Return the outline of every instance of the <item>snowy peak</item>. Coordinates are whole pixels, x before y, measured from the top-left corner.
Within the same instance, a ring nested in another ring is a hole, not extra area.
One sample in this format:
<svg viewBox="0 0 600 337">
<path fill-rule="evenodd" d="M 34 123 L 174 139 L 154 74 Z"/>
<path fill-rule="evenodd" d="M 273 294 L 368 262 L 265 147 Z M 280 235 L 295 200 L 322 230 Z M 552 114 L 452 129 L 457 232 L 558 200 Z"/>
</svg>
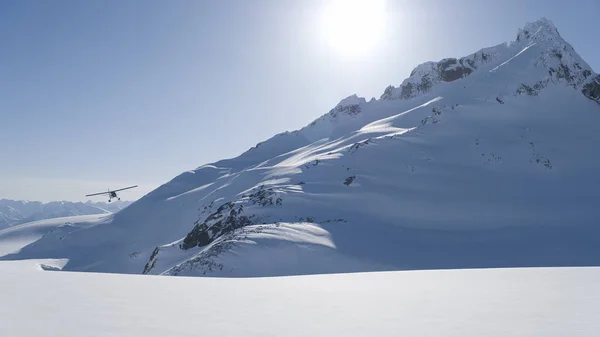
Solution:
<svg viewBox="0 0 600 337">
<path fill-rule="evenodd" d="M 517 58 L 530 60 L 534 67 L 529 67 L 529 63 L 521 61 L 519 69 L 513 69 L 519 76 L 510 76 L 496 77 L 497 81 L 507 81 L 501 85 L 505 87 L 526 85 L 514 94 L 536 94 L 550 82 L 556 83 L 561 82 L 581 90 L 583 85 L 591 83 L 592 71 L 590 67 L 560 35 L 558 30 L 550 20 L 543 18 L 534 22 L 528 23 L 518 31 L 516 41 L 500 44 L 493 47 L 483 49 L 466 57 L 458 58 L 446 58 L 436 62 L 429 61 L 417 66 L 410 74 L 409 78 L 405 79 L 399 87 L 388 86 L 380 98 L 384 100 L 409 99 L 427 94 L 444 83 L 452 82 L 470 77 L 474 74 L 479 74 L 489 72 L 496 72 Z M 587 92 L 595 92 L 596 89 L 592 88 Z M 486 77 L 486 81 L 492 81 L 491 77 Z M 470 82 L 482 82 L 478 79 Z"/>
<path fill-rule="evenodd" d="M 525 40 L 533 42 L 546 41 L 550 41 L 558 39 L 563 40 L 558 31 L 558 30 L 551 21 L 545 18 L 542 18 L 536 21 L 528 23 L 521 29 L 519 29 L 516 40 L 516 42 L 526 41 Z"/>
<path fill-rule="evenodd" d="M 358 97 L 356 94 L 352 94 L 354 95 L 349 96 L 342 100 L 337 104 L 335 108 L 348 106 L 353 105 L 358 105 L 362 103 L 366 103 L 366 99 L 362 97 Z"/>
<path fill-rule="evenodd" d="M 343 99 L 332 109 L 301 130 L 301 134 L 310 141 L 339 136 L 356 128 L 374 121 L 387 114 L 385 101 L 403 100 L 407 104 L 421 104 L 458 88 L 467 90 L 463 93 L 473 99 L 493 100 L 511 96 L 537 96 L 550 85 L 566 86 L 578 91 L 588 98 L 600 103 L 600 78 L 595 75 L 589 66 L 560 35 L 558 30 L 550 20 L 543 18 L 519 28 L 516 40 L 485 48 L 466 56 L 458 58 L 445 58 L 436 62 L 430 61 L 422 63 L 413 69 L 408 77 L 398 86 L 389 85 L 378 100 L 367 101 L 355 94 Z M 414 98 L 419 102 L 410 103 Z"/>
</svg>

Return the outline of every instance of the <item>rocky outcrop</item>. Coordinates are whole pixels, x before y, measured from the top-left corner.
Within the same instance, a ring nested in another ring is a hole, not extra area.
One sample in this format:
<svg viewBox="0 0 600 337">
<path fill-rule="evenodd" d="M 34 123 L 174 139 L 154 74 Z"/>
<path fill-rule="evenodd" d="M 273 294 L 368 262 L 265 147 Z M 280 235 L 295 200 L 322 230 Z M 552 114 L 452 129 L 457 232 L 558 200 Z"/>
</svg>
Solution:
<svg viewBox="0 0 600 337">
<path fill-rule="evenodd" d="M 380 98 L 384 100 L 403 99 L 408 99 L 429 92 L 435 84 L 442 82 L 452 82 L 468 76 L 474 72 L 479 66 L 492 60 L 492 55 L 482 50 L 478 52 L 459 59 L 453 58 L 446 58 L 436 62 L 426 62 L 414 68 L 409 77 L 397 88 L 391 85 L 387 87 Z"/>
<path fill-rule="evenodd" d="M 516 40 L 516 42 L 531 41 L 531 42 L 550 41 L 560 39 L 562 39 L 557 29 L 552 22 L 546 18 L 542 18 L 536 21 L 528 23 L 521 29 L 519 29 Z"/>
<path fill-rule="evenodd" d="M 594 101 L 600 104 L 600 75 L 597 75 L 591 82 L 583 86 L 582 92 L 585 96 Z"/>
<path fill-rule="evenodd" d="M 203 275 L 217 271 L 222 271 L 224 266 L 219 260 L 219 256 L 230 249 L 235 244 L 246 240 L 251 236 L 262 232 L 266 229 L 280 227 L 279 223 L 274 224 L 258 225 L 240 228 L 228 232 L 217 238 L 208 246 L 192 258 L 165 271 L 163 275 L 168 275 L 175 276 L 185 271 L 193 270 L 197 271 Z"/>
<path fill-rule="evenodd" d="M 393 89 L 394 91 L 394 86 L 390 85 L 384 90 L 384 92 L 380 98 L 384 100 L 388 100 L 392 99 Z"/>
<path fill-rule="evenodd" d="M 473 69 L 468 66 L 461 65 L 463 61 L 461 58 L 461 64 L 456 59 L 452 58 L 442 60 L 438 64 L 438 71 L 440 75 L 441 80 L 447 82 L 454 81 L 468 75 L 473 72 Z"/>
<path fill-rule="evenodd" d="M 344 114 L 349 115 L 351 116 L 356 115 L 361 112 L 361 108 L 359 104 L 349 104 L 351 105 L 339 106 L 338 106 L 330 111 L 330 113 L 331 117 L 335 118 L 339 114 Z"/>
<path fill-rule="evenodd" d="M 283 201 L 272 188 L 267 188 L 260 186 L 252 193 L 243 196 L 239 200 L 227 202 L 219 206 L 217 210 L 209 215 L 203 220 L 200 219 L 196 221 L 193 229 L 186 236 L 179 248 L 186 250 L 195 247 L 206 246 L 222 235 L 233 231 L 239 228 L 251 225 L 255 223 L 255 215 L 244 215 L 244 206 L 265 206 L 282 205 Z"/>
<path fill-rule="evenodd" d="M 336 120 L 339 116 L 355 116 L 359 114 L 362 110 L 361 105 L 367 103 L 365 98 L 359 97 L 355 94 L 342 100 L 332 109 L 329 112 L 310 123 L 309 127 L 315 125 L 321 121 L 327 120 L 332 121 Z"/>
<path fill-rule="evenodd" d="M 216 238 L 221 235 L 232 230 L 252 224 L 251 218 L 247 216 L 243 215 L 243 205 L 233 202 L 227 202 L 219 207 L 216 212 L 212 213 L 202 222 L 196 222 L 194 228 L 185 237 L 180 247 L 185 250 L 198 246 L 204 246 L 209 244 Z"/>
<path fill-rule="evenodd" d="M 523 94 L 533 96 L 537 96 L 543 89 L 547 87 L 550 82 L 557 83 L 563 83 L 577 89 L 581 89 L 584 94 L 593 92 L 594 80 L 590 82 L 589 80 L 593 73 L 586 64 L 582 64 L 575 55 L 572 47 L 565 42 L 560 48 L 556 47 L 549 49 L 541 55 L 537 65 L 541 65 L 547 67 L 548 71 L 548 75 L 544 78 L 534 83 L 530 84 L 522 83 L 516 92 L 518 95 Z"/>
<path fill-rule="evenodd" d="M 540 91 L 546 87 L 549 81 L 548 79 L 536 82 L 533 86 L 530 86 L 525 84 L 521 84 L 521 85 L 517 90 L 517 94 L 525 94 L 531 96 L 537 96 L 540 92 Z"/>
<path fill-rule="evenodd" d="M 360 148 L 367 145 L 371 142 L 371 138 L 366 139 L 366 140 L 354 143 L 354 144 L 349 147 L 348 151 L 350 154 L 354 154 Z"/>
<path fill-rule="evenodd" d="M 159 253 L 159 249 L 157 246 L 152 253 L 149 259 L 149 260 L 145 266 L 143 271 L 142 274 L 148 274 L 154 267 L 156 263 L 158 254 Z"/>
</svg>

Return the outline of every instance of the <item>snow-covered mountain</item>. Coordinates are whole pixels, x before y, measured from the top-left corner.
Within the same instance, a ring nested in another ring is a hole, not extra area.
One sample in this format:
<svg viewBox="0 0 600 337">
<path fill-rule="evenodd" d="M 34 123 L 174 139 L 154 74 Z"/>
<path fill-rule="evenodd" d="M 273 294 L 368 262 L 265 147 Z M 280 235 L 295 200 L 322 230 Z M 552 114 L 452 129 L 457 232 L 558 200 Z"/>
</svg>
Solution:
<svg viewBox="0 0 600 337">
<path fill-rule="evenodd" d="M 368 101 L 353 94 L 327 113 L 300 130 L 278 134 L 237 157 L 208 164 L 178 176 L 118 213 L 95 224 L 62 226 L 13 254 L 1 259 L 67 258 L 66 270 L 175 275 L 254 276 L 411 269 L 491 267 L 600 265 L 599 186 L 600 158 L 596 149 L 600 139 L 600 79 L 547 19 L 527 24 L 512 42 L 483 49 L 460 59 L 450 58 L 418 65 L 400 85 L 387 87 L 379 100 Z"/>
<path fill-rule="evenodd" d="M 0 199 L 0 229 L 28 222 L 54 218 L 84 215 L 111 213 L 121 210 L 132 202 L 127 201 L 119 201 L 110 203 L 98 202 L 78 202 L 58 201 L 46 203 L 31 201 Z"/>
<path fill-rule="evenodd" d="M 0 230 L 0 257 L 9 254 L 18 253 L 24 247 L 52 233 L 57 230 L 61 231 L 77 223 L 77 229 L 82 229 L 88 226 L 96 225 L 100 222 L 109 217 L 110 213 L 103 213 L 101 214 L 83 215 L 45 219 L 17 225 Z"/>
</svg>

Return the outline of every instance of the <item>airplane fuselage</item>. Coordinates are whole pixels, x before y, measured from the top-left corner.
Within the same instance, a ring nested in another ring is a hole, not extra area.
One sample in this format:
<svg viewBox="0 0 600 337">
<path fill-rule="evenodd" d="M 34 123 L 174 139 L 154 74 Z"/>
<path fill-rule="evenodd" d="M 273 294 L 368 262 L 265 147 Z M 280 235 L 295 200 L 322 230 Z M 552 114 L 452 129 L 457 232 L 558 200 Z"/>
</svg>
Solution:
<svg viewBox="0 0 600 337">
<path fill-rule="evenodd" d="M 108 192 L 109 198 L 108 202 L 111 202 L 112 199 L 115 198 L 119 200 L 121 199 L 117 196 L 117 195 L 116 191 L 110 191 Z"/>
</svg>

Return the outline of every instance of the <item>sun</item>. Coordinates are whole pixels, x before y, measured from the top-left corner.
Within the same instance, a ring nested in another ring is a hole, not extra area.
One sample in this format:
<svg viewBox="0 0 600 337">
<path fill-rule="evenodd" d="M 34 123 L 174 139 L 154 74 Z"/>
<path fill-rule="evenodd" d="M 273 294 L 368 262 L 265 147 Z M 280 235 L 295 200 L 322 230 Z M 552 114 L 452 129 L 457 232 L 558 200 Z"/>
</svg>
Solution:
<svg viewBox="0 0 600 337">
<path fill-rule="evenodd" d="M 348 57 L 354 58 L 363 56 L 369 54 L 374 48 L 378 44 L 382 42 L 384 31 L 386 24 L 386 0 L 329 0 L 325 6 L 322 13 L 322 28 L 320 33 L 329 47 L 342 54 Z"/>
</svg>

